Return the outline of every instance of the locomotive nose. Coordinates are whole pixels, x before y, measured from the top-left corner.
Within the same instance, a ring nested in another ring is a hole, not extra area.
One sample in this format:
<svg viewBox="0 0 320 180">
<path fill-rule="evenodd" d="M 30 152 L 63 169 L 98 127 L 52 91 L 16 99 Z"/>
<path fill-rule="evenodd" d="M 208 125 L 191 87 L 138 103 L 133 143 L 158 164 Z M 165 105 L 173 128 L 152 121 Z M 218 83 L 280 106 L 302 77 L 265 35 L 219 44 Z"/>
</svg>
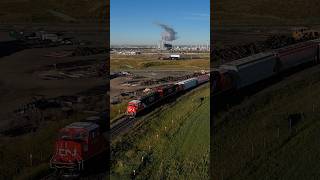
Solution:
<svg viewBox="0 0 320 180">
<path fill-rule="evenodd" d="M 137 108 L 134 106 L 128 106 L 127 109 L 127 114 L 132 115 L 136 114 Z"/>
<path fill-rule="evenodd" d="M 56 160 L 62 162 L 67 162 L 67 163 L 76 161 L 80 160 L 79 157 L 81 157 L 81 146 L 79 143 L 68 141 L 58 141 L 56 144 Z"/>
</svg>

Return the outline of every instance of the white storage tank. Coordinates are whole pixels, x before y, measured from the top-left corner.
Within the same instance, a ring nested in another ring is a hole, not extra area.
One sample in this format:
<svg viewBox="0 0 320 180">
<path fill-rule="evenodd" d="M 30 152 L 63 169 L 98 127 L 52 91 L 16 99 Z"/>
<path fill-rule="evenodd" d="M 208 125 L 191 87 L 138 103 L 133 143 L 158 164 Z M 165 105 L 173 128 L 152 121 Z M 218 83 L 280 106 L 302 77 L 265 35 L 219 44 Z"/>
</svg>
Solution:
<svg viewBox="0 0 320 180">
<path fill-rule="evenodd" d="M 180 59 L 180 55 L 179 55 L 173 54 L 175 55 L 170 55 L 170 59 L 172 60 L 176 60 Z"/>
</svg>

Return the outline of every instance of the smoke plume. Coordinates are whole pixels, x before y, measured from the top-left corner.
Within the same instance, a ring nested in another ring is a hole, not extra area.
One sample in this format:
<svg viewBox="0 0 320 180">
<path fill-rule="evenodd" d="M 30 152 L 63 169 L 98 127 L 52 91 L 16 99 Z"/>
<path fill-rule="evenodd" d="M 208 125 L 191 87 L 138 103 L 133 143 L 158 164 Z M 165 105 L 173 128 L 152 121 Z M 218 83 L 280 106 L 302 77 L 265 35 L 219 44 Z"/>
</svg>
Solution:
<svg viewBox="0 0 320 180">
<path fill-rule="evenodd" d="M 177 39 L 176 34 L 178 33 L 176 32 L 175 32 L 173 28 L 167 25 L 159 23 L 155 23 L 159 26 L 164 30 L 161 34 L 162 38 L 162 40 L 167 41 L 172 41 Z"/>
</svg>

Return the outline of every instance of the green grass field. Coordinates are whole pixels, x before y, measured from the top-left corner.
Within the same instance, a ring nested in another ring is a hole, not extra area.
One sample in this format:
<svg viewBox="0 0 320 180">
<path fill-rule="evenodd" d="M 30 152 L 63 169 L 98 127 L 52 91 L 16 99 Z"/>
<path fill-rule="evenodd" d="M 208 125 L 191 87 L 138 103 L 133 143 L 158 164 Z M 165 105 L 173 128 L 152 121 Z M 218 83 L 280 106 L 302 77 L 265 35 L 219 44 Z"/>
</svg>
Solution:
<svg viewBox="0 0 320 180">
<path fill-rule="evenodd" d="M 319 163 L 320 151 L 319 147 L 320 123 L 320 72 L 319 67 L 315 67 L 296 74 L 273 86 L 247 99 L 237 106 L 231 108 L 229 112 L 221 113 L 214 117 L 216 129 L 214 135 L 211 139 L 213 145 L 211 150 L 213 155 L 212 159 L 213 169 L 211 169 L 214 179 L 289 179 L 318 179 L 320 175 L 319 171 L 320 167 Z M 297 123 L 290 128 L 289 120 L 289 116 L 298 113 L 303 113 L 304 115 Z"/>
<path fill-rule="evenodd" d="M 208 173 L 209 167 L 210 131 L 210 109 L 209 86 L 205 85 L 197 90 L 178 99 L 176 104 L 172 105 L 168 105 L 139 120 L 144 123 L 131 131 L 129 135 L 122 137 L 121 141 L 118 140 L 112 143 L 112 179 L 126 179 L 130 178 L 130 174 L 135 170 L 137 179 L 209 179 Z M 205 97 L 204 102 L 200 106 L 200 97 Z"/>
<path fill-rule="evenodd" d="M 157 69 L 161 68 L 166 69 L 170 69 L 197 70 L 206 69 L 210 66 L 209 53 L 207 54 L 200 55 L 200 59 L 184 60 L 174 61 L 162 60 L 158 60 L 156 56 L 144 55 L 127 56 L 121 55 L 111 55 L 110 64 L 111 71 L 112 70 L 120 70 L 141 69 Z"/>
<path fill-rule="evenodd" d="M 125 102 L 120 102 L 122 103 L 114 105 L 110 105 L 110 123 L 111 123 L 117 118 L 125 114 L 128 103 L 127 101 L 123 101 Z"/>
</svg>

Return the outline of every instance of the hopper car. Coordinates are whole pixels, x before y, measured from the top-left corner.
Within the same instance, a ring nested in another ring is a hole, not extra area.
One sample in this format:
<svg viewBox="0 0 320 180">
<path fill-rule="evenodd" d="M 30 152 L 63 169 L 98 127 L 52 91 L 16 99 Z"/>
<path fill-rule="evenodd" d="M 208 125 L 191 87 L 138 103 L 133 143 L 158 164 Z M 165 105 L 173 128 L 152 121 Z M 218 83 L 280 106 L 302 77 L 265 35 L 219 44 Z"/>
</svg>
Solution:
<svg viewBox="0 0 320 180">
<path fill-rule="evenodd" d="M 309 63 L 318 64 L 319 62 L 319 55 L 320 39 L 317 39 L 296 44 L 274 50 L 269 52 L 261 53 L 257 54 L 227 63 L 220 66 L 216 68 L 211 71 L 211 90 L 214 96 L 223 93 L 233 91 L 237 91 L 262 81 L 281 74 L 296 68 L 300 65 Z"/>
</svg>

